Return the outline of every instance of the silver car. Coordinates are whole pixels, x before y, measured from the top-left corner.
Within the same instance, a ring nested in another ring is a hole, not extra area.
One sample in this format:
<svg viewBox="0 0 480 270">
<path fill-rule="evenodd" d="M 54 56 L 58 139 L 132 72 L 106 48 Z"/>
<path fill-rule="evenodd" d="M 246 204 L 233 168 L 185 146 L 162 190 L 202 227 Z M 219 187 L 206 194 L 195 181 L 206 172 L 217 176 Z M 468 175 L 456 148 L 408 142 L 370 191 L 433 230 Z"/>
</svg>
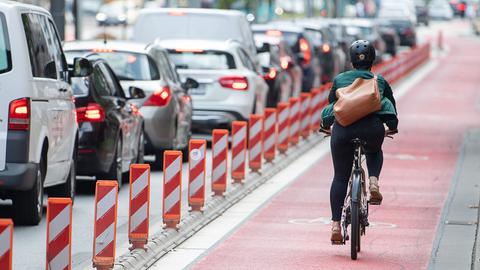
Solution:
<svg viewBox="0 0 480 270">
<path fill-rule="evenodd" d="M 109 42 L 105 44 L 103 41 L 88 41 L 84 42 L 69 42 L 64 45 L 64 50 L 68 57 L 71 58 L 89 53 L 94 53 L 105 59 L 113 69 L 120 81 L 123 88 L 127 89 L 132 86 L 145 90 L 146 97 L 135 102 L 144 118 L 146 138 L 146 154 L 155 154 L 158 161 L 162 160 L 164 150 L 169 149 L 188 150 L 188 143 L 191 136 L 192 103 L 186 88 L 196 86 L 194 80 L 189 80 L 190 85 L 181 83 L 175 67 L 170 61 L 167 51 L 158 45 L 146 45 L 128 42 Z"/>
<path fill-rule="evenodd" d="M 236 41 L 188 40 L 163 40 L 158 43 L 169 51 L 171 60 L 175 64 L 180 76 L 185 78 L 190 77 L 199 82 L 199 88 L 189 90 L 193 100 L 193 131 L 195 136 L 207 138 L 212 128 L 229 128 L 232 121 L 239 120 L 247 120 L 252 113 L 262 114 L 267 101 L 268 87 L 262 76 L 257 70 L 244 45 Z"/>
</svg>

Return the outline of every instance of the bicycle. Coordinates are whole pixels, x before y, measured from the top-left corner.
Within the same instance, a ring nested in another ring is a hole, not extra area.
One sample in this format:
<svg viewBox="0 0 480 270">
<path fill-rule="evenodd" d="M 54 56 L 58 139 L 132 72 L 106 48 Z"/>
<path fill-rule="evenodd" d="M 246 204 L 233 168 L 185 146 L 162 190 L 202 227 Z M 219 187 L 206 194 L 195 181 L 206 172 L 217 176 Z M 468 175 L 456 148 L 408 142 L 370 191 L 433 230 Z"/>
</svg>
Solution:
<svg viewBox="0 0 480 270">
<path fill-rule="evenodd" d="M 360 139 L 356 138 L 352 140 L 354 147 L 354 158 L 352 174 L 349 181 L 347 193 L 342 210 L 341 225 L 343 233 L 341 242 L 331 244 L 345 244 L 349 239 L 351 242 L 351 260 L 357 260 L 357 253 L 361 251 L 361 236 L 366 234 L 366 226 L 369 226 L 368 217 L 369 205 L 370 203 L 367 198 L 366 181 L 364 170 L 362 166 L 363 160 L 363 147 L 366 143 Z M 392 138 L 398 131 L 396 130 L 386 130 L 385 137 Z M 322 128 L 319 131 L 327 134 L 326 137 L 331 136 L 331 130 L 327 130 Z M 350 237 L 348 234 L 348 225 L 350 225 Z"/>
</svg>

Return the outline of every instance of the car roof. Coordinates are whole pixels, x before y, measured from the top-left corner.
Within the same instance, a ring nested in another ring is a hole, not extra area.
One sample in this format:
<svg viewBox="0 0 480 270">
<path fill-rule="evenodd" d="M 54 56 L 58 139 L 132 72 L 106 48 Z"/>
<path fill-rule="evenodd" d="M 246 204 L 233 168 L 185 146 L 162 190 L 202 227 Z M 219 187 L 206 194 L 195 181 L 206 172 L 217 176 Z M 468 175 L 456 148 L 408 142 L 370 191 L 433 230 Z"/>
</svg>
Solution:
<svg viewBox="0 0 480 270">
<path fill-rule="evenodd" d="M 237 46 L 241 46 L 239 42 L 232 40 L 223 41 L 211 40 L 194 40 L 172 39 L 167 39 L 165 40 L 156 40 L 154 44 L 158 44 L 162 47 L 168 49 L 187 49 L 185 50 L 192 49 L 211 50 L 226 51 L 230 51 L 232 47 Z"/>
<path fill-rule="evenodd" d="M 252 25 L 252 30 L 255 31 L 277 30 L 279 30 L 283 32 L 289 32 L 302 33 L 304 29 L 304 27 L 295 24 L 291 22 L 280 22 L 276 21 L 278 22 L 273 22 L 266 24 L 256 24 Z"/>
<path fill-rule="evenodd" d="M 20 3 L 16 1 L 0 1 L 0 9 L 4 10 L 11 9 L 9 10 L 14 10 L 17 12 L 32 11 L 45 14 L 46 15 L 51 16 L 49 12 L 45 9 L 41 7 L 33 5 L 28 4 Z"/>
<path fill-rule="evenodd" d="M 141 43 L 134 42 L 128 41 L 109 41 L 105 42 L 100 40 L 94 41 L 79 41 L 65 42 L 63 47 L 65 51 L 77 51 L 81 50 L 102 49 L 110 49 L 116 51 L 125 51 L 142 54 L 146 54 L 148 45 Z"/>
<path fill-rule="evenodd" d="M 231 16 L 240 16 L 244 17 L 246 15 L 240 11 L 234 10 L 211 9 L 197 8 L 147 8 L 149 9 L 144 9 L 140 10 L 139 14 L 157 14 L 174 13 L 197 14 L 208 15 Z"/>
</svg>

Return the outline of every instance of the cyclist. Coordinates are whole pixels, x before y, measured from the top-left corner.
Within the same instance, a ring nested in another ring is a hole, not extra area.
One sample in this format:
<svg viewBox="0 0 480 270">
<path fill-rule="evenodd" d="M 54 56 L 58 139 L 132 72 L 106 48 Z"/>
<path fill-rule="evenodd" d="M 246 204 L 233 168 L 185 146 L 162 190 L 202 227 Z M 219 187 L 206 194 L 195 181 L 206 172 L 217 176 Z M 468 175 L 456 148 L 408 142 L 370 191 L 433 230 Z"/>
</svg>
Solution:
<svg viewBox="0 0 480 270">
<path fill-rule="evenodd" d="M 356 40 L 350 47 L 349 52 L 352 65 L 354 69 L 340 74 L 335 77 L 329 96 L 329 104 L 322 112 L 322 129 L 329 129 L 332 125 L 331 140 L 331 150 L 334 168 L 334 176 L 330 191 L 330 200 L 332 216 L 332 230 L 331 239 L 332 243 L 341 243 L 342 239 L 340 222 L 342 209 L 346 195 L 348 183 L 352 170 L 354 154 L 354 147 L 351 141 L 355 138 L 363 140 L 366 144 L 364 148 L 365 152 L 369 177 L 370 203 L 380 205 L 383 198 L 379 190 L 378 179 L 383 163 L 382 145 L 385 134 L 384 124 L 391 130 L 396 130 L 398 123 L 396 105 L 391 88 L 387 81 L 378 74 L 377 78 L 378 88 L 381 95 L 382 107 L 380 111 L 371 114 L 344 128 L 334 120 L 333 106 L 336 101 L 336 90 L 350 85 L 356 78 L 372 79 L 375 75 L 370 71 L 376 56 L 374 48 L 371 43 L 365 40 Z"/>
</svg>

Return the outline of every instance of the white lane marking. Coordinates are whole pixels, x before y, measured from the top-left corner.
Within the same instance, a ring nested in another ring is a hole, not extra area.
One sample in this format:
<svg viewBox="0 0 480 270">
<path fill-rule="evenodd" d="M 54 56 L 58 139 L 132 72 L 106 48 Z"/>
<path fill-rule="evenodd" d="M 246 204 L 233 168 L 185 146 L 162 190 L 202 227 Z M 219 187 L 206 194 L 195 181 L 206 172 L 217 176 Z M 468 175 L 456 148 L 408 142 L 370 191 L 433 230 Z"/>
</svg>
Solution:
<svg viewBox="0 0 480 270">
<path fill-rule="evenodd" d="M 148 183 L 148 170 L 145 170 L 132 184 L 132 199 L 136 198 L 140 192 L 144 190 L 147 187 Z"/>
<path fill-rule="evenodd" d="M 0 234 L 0 257 L 2 257 L 6 252 L 10 250 L 10 227 L 8 227 L 1 233 Z"/>
<path fill-rule="evenodd" d="M 146 202 L 132 215 L 131 222 L 131 232 L 135 231 L 140 224 L 147 218 L 148 206 L 148 202 Z"/>
<path fill-rule="evenodd" d="M 101 218 L 115 205 L 116 201 L 116 190 L 117 189 L 113 188 L 98 202 L 97 209 L 97 215 L 96 220 L 98 220 Z"/>
<path fill-rule="evenodd" d="M 176 174 L 180 172 L 180 168 L 182 164 L 181 161 L 180 156 L 179 156 L 166 168 L 165 173 L 165 183 L 169 183 L 173 178 Z"/>
<path fill-rule="evenodd" d="M 50 222 L 49 231 L 49 242 L 55 240 L 58 235 L 69 225 L 70 219 L 70 206 L 68 205 Z"/>
<path fill-rule="evenodd" d="M 170 211 L 173 206 L 180 200 L 180 188 L 178 185 L 167 197 L 165 200 L 165 206 L 166 212 Z"/>
<path fill-rule="evenodd" d="M 57 254 L 57 256 L 51 260 L 48 266 L 48 270 L 62 270 L 66 268 L 68 266 L 69 262 L 69 245 L 67 245 L 61 252 Z"/>
<path fill-rule="evenodd" d="M 170 252 L 152 266 L 150 270 L 173 269 L 183 269 L 189 266 L 225 237 L 238 227 L 263 205 L 267 201 L 274 196 L 286 186 L 292 182 L 308 168 L 329 153 L 329 140 L 326 140 L 311 149 L 295 161 L 288 167 L 269 180 L 268 185 L 262 185 L 236 204 L 207 226 L 203 228 L 189 239 L 175 249 L 175 252 Z M 394 86 L 396 90 L 394 93 L 395 97 L 399 99 L 414 87 L 413 86 L 421 80 L 433 70 L 438 63 L 432 59 L 430 62 L 416 71 L 421 76 L 412 75 L 413 79 L 416 83 L 408 83 L 409 87 L 404 87 L 403 84 Z M 329 95 L 326 91 L 325 96 Z"/>
<path fill-rule="evenodd" d="M 112 223 L 109 227 L 98 236 L 95 240 L 95 255 L 97 255 L 103 251 L 114 239 L 114 229 L 115 223 Z"/>
</svg>

